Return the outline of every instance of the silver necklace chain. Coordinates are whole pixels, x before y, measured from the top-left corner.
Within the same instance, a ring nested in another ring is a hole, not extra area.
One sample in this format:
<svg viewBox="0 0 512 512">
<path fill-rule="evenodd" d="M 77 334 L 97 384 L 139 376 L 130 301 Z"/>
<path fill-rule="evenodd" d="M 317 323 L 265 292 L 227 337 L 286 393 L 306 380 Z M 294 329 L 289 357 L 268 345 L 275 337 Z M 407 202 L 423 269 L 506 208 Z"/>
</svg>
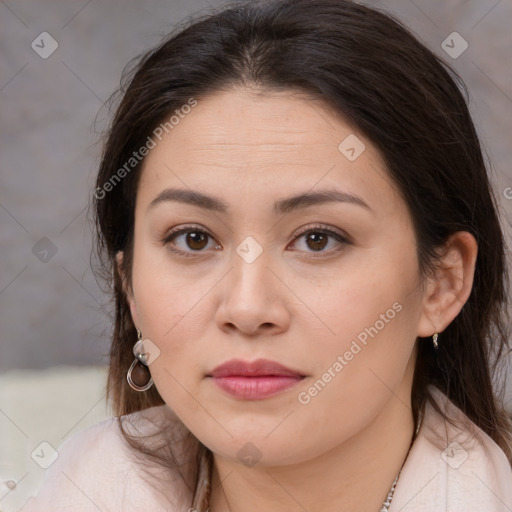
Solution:
<svg viewBox="0 0 512 512">
<path fill-rule="evenodd" d="M 386 499 L 383 503 L 379 511 L 380 512 L 385 512 L 389 510 L 394 493 L 401 471 L 402 470 L 400 470 L 395 479 L 388 494 Z"/>
<path fill-rule="evenodd" d="M 397 483 L 403 467 L 412 447 L 413 442 L 412 440 L 408 451 L 403 463 L 402 462 L 402 467 L 399 471 L 393 483 L 385 501 L 383 503 L 379 511 L 380 512 L 387 512 L 391 504 L 391 503 Z M 418 423 L 415 430 L 415 437 L 419 432 L 423 418 L 423 414 L 420 412 L 419 416 Z"/>
</svg>

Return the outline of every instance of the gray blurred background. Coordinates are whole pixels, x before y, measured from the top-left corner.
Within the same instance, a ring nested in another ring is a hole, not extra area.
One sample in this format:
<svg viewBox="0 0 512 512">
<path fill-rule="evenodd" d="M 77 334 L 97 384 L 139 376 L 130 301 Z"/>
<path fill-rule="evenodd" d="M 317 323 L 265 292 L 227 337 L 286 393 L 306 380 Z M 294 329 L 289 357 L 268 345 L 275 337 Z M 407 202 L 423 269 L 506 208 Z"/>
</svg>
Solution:
<svg viewBox="0 0 512 512">
<path fill-rule="evenodd" d="M 99 138 L 109 111 L 102 109 L 96 123 L 94 119 L 112 92 L 118 87 L 121 71 L 130 59 L 153 46 L 180 22 L 197 11 L 219 6 L 221 2 L 184 1 L 6 0 L 0 2 L 0 107 L 1 111 L 0 216 L 0 438 L 0 510 L 16 510 L 39 483 L 43 470 L 31 454 L 45 440 L 56 448 L 69 434 L 108 415 L 104 400 L 105 366 L 109 345 L 110 321 L 106 300 L 92 275 L 90 264 L 92 229 L 87 213 L 101 148 Z M 511 245 L 512 192 L 511 147 L 512 131 L 512 31 L 512 0 L 388 0 L 365 2 L 382 8 L 402 19 L 429 47 L 453 65 L 470 88 L 470 106 L 490 162 L 490 171 L 505 223 L 509 249 Z"/>
</svg>

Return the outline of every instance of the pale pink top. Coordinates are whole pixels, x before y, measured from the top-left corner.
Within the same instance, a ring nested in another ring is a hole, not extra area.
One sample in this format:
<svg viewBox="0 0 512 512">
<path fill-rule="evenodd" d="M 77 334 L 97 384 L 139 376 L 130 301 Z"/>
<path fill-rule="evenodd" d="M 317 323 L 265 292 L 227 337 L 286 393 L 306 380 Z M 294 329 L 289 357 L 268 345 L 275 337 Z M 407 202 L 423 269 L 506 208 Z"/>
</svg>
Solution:
<svg viewBox="0 0 512 512">
<path fill-rule="evenodd" d="M 462 430 L 444 421 L 431 405 L 427 405 L 421 427 L 402 470 L 389 512 L 512 512 L 512 469 L 504 453 L 493 440 L 472 423 L 437 389 L 431 388 L 437 402 L 450 416 L 466 422 L 466 427 Z M 142 470 L 142 457 L 127 447 L 119 431 L 116 418 L 99 423 L 72 436 L 60 447 L 58 459 L 48 470 L 38 497 L 28 502 L 21 512 L 95 512 L 174 511 L 187 512 L 191 506 L 192 480 L 188 484 L 172 470 L 151 465 L 147 468 L 151 476 Z M 155 425 L 173 418 L 168 406 L 159 406 L 127 416 L 131 423 L 130 432 L 145 436 L 155 431 Z"/>
</svg>

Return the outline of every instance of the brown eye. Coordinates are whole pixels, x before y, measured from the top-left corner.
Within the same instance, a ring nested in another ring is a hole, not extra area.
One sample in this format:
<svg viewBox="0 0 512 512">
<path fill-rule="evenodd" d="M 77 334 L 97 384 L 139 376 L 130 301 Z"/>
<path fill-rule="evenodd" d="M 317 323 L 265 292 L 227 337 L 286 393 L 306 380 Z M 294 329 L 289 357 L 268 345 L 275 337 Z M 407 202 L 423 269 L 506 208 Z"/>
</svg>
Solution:
<svg viewBox="0 0 512 512">
<path fill-rule="evenodd" d="M 306 243 L 308 247 L 315 251 L 321 250 L 327 245 L 328 241 L 328 236 L 323 233 L 311 233 L 306 236 Z"/>
<path fill-rule="evenodd" d="M 303 231 L 295 238 L 293 245 L 300 246 L 295 248 L 307 253 L 320 253 L 319 255 L 335 253 L 351 243 L 348 237 L 344 236 L 340 233 L 322 226 L 313 227 Z"/>
<path fill-rule="evenodd" d="M 205 231 L 194 226 L 190 226 L 175 230 L 165 236 L 165 237 L 162 241 L 171 251 L 184 256 L 194 256 L 194 253 L 206 253 L 208 249 L 221 249 L 220 245 L 216 244 L 215 241 L 211 235 Z"/>
<path fill-rule="evenodd" d="M 188 247 L 194 250 L 199 250 L 204 249 L 207 243 L 209 237 L 206 233 L 202 232 L 193 231 L 186 234 L 185 242 Z"/>
</svg>

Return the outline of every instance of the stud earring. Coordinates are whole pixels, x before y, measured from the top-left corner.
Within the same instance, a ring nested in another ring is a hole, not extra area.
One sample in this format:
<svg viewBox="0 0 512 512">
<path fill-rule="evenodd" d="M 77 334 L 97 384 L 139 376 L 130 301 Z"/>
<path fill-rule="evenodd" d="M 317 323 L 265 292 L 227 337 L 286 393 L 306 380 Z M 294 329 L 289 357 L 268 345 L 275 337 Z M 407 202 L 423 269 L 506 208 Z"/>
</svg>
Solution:
<svg viewBox="0 0 512 512">
<path fill-rule="evenodd" d="M 137 333 L 138 339 L 133 348 L 133 353 L 135 357 L 127 373 L 127 380 L 130 387 L 137 392 L 142 392 L 147 390 L 152 387 L 153 381 L 148 366 L 148 362 L 147 360 L 148 354 L 144 352 L 144 347 L 141 333 L 137 328 Z"/>
<path fill-rule="evenodd" d="M 433 336 L 432 340 L 433 342 L 433 346 L 435 350 L 438 350 L 438 333 L 436 332 Z"/>
</svg>

